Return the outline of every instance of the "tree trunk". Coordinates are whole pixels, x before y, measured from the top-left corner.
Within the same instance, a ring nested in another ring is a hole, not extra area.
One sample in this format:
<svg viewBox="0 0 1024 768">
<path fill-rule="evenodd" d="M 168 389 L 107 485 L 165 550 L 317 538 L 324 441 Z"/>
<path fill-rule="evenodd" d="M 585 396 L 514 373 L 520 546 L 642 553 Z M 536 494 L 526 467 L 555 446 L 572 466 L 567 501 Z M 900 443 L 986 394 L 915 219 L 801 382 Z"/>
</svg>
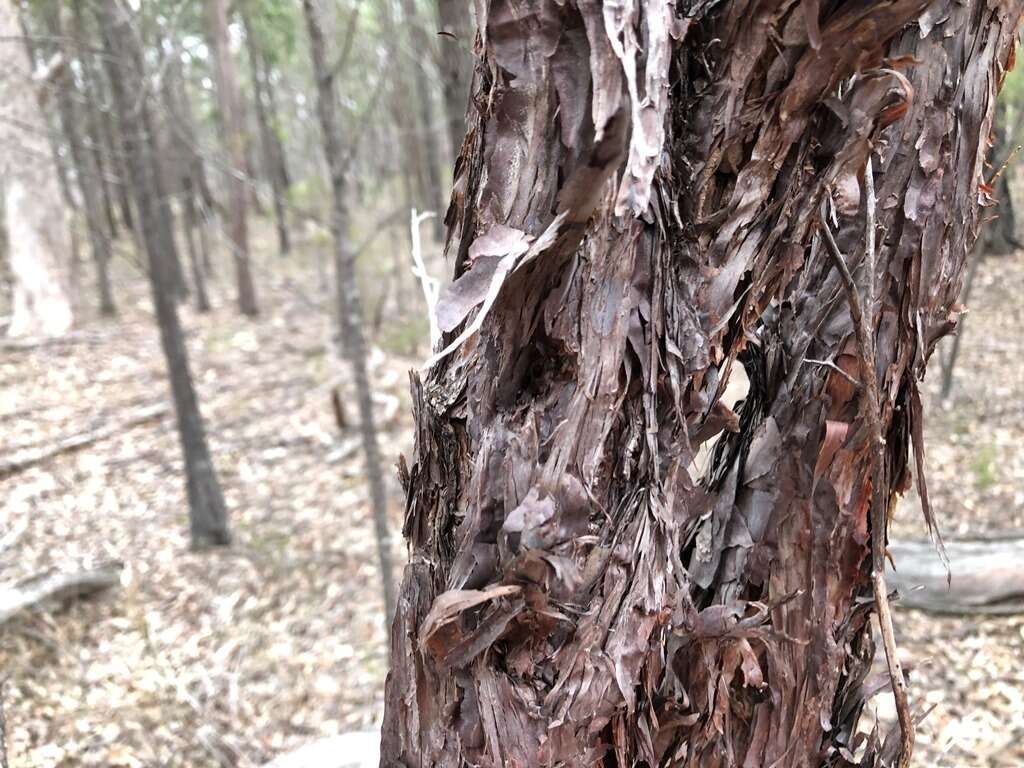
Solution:
<svg viewBox="0 0 1024 768">
<path fill-rule="evenodd" d="M 271 188 L 279 250 L 282 256 L 290 252 L 285 203 L 287 180 L 283 159 L 283 149 L 275 127 L 270 123 L 265 92 L 271 87 L 266 81 L 260 65 L 261 61 L 260 46 L 248 13 L 243 3 L 240 13 L 246 33 L 250 73 L 253 85 L 253 96 L 263 158 L 264 171 Z"/>
<path fill-rule="evenodd" d="M 228 183 L 229 197 L 228 234 L 236 271 L 239 310 L 243 315 L 254 316 L 258 315 L 258 305 L 250 265 L 246 209 L 247 205 L 247 164 L 245 131 L 241 108 L 241 101 L 234 62 L 230 48 L 227 0 L 206 0 L 206 6 L 209 41 L 213 54 L 224 145 L 230 168 Z"/>
<path fill-rule="evenodd" d="M 161 155 L 150 126 L 148 100 L 145 96 L 142 52 L 125 8 L 116 0 L 103 0 L 97 11 L 105 47 L 105 61 L 124 142 L 122 146 L 138 213 L 141 233 L 148 258 L 151 289 L 163 349 L 167 363 L 185 464 L 191 540 L 194 548 L 230 544 L 226 508 L 207 445 L 204 426 L 192 382 L 186 349 L 171 286 L 175 280 L 173 242 L 168 208 L 158 193 L 155 159 Z"/>
<path fill-rule="evenodd" d="M 85 129 L 89 144 L 89 154 L 99 176 L 98 184 L 102 199 L 104 216 L 106 220 L 108 237 L 115 240 L 118 235 L 118 227 L 114 210 L 114 194 L 111 180 L 107 172 L 107 158 L 111 153 L 111 148 L 105 145 L 105 136 L 101 126 L 100 110 L 102 105 L 96 82 L 97 77 L 94 71 L 93 52 L 89 50 L 87 43 L 88 35 L 81 0 L 73 0 L 72 5 L 73 17 L 76 33 L 75 49 L 80 67 L 83 85 L 82 94 L 84 99 Z"/>
<path fill-rule="evenodd" d="M 200 252 L 201 242 L 197 244 L 197 230 L 200 226 L 196 212 L 195 192 L 191 177 L 184 178 L 185 188 L 183 192 L 184 226 L 189 259 L 196 295 L 196 308 L 201 314 L 210 311 L 211 307 L 208 295 L 202 264 L 203 258 Z"/>
<path fill-rule="evenodd" d="M 472 18 L 469 12 L 469 3 L 462 0 L 435 0 L 440 35 L 438 44 L 440 49 L 439 66 L 447 132 L 449 140 L 452 163 L 459 156 L 466 129 L 465 119 L 469 94 L 469 85 L 473 64 L 472 52 L 473 44 Z M 444 212 L 438 211 L 440 217 Z"/>
<path fill-rule="evenodd" d="M 919 379 L 935 344 L 956 322 L 951 310 L 978 225 L 977 203 L 994 100 L 1021 11 L 1019 2 L 898 0 L 883 2 L 692 2 L 678 12 L 663 0 L 628 0 L 624 3 L 482 0 L 482 55 L 451 215 L 457 279 L 437 308 L 445 347 L 413 387 L 417 439 L 413 464 L 404 475 L 409 551 L 393 631 L 380 764 L 430 766 L 880 766 L 910 760 L 899 738 L 856 735 L 872 658 L 873 562 L 890 499 L 909 482 L 909 446 L 923 464 Z M 839 258 L 872 278 L 861 300 L 874 358 L 863 360 Z M 735 414 L 720 399 L 736 362 L 745 367 L 750 390 Z M 696 474 L 695 453 L 717 434 L 707 474 Z M 877 212 L 877 248 L 868 233 L 868 210 Z M 866 165 L 879 194 L 862 193 Z M 859 390 L 880 392 L 872 411 Z"/>
<path fill-rule="evenodd" d="M 196 305 L 199 312 L 209 311 L 210 306 L 196 240 L 197 217 L 195 209 L 197 189 L 195 177 L 203 165 L 198 153 L 191 116 L 186 101 L 179 57 L 171 52 L 161 82 L 162 101 L 168 117 L 170 140 L 170 161 L 164 164 L 177 172 L 176 189 L 182 202 L 183 224 L 192 280 L 196 293 Z"/>
<path fill-rule="evenodd" d="M 317 84 L 317 110 L 320 122 L 325 155 L 330 173 L 332 202 L 330 223 L 334 249 L 338 325 L 343 350 L 351 366 L 358 403 L 361 435 L 366 463 L 366 471 L 376 537 L 386 616 L 390 619 L 394 614 L 395 599 L 387 517 L 387 498 L 372 404 L 372 395 L 367 366 L 367 355 L 361 303 L 357 280 L 354 255 L 349 242 L 349 216 L 346 197 L 347 168 L 343 165 L 345 155 L 342 142 L 342 127 L 338 114 L 333 71 L 328 67 L 326 47 L 315 0 L 303 0 L 303 9 L 307 25 L 314 78 Z"/>
<path fill-rule="evenodd" d="M 107 317 L 115 316 L 116 310 L 109 274 L 111 250 L 107 229 L 108 225 L 104 211 L 102 196 L 103 182 L 100 169 L 96 166 L 94 153 L 86 151 L 79 129 L 74 102 L 77 95 L 70 66 L 66 66 L 55 86 L 61 128 L 69 148 L 71 160 L 84 208 L 86 225 L 96 270 L 100 314 Z M 45 8 L 45 16 L 50 35 L 56 40 L 66 61 L 72 60 L 70 47 L 64 40 L 60 4 L 50 1 Z"/>
<path fill-rule="evenodd" d="M 426 35 L 417 11 L 415 0 L 402 0 L 404 13 L 404 26 L 408 32 L 409 50 L 424 52 L 421 57 L 405 55 L 411 64 L 414 93 L 407 96 L 415 101 L 418 117 L 415 123 L 415 140 L 420 161 L 418 172 L 420 180 L 424 207 L 439 214 L 432 222 L 435 239 L 440 240 L 444 234 L 443 223 L 440 218 L 443 208 L 443 196 L 440 172 L 441 153 L 436 130 L 431 95 L 433 91 L 425 66 L 426 52 L 431 50 L 432 43 Z"/>
<path fill-rule="evenodd" d="M 60 336 L 71 328 L 74 317 L 65 278 L 72 258 L 68 218 L 48 137 L 47 123 L 40 110 L 38 86 L 27 67 L 17 9 L 12 0 L 0 0 L 0 104 L 0 176 L 4 198 L 3 205 L 13 286 L 12 313 L 8 334 L 12 336 Z"/>
</svg>

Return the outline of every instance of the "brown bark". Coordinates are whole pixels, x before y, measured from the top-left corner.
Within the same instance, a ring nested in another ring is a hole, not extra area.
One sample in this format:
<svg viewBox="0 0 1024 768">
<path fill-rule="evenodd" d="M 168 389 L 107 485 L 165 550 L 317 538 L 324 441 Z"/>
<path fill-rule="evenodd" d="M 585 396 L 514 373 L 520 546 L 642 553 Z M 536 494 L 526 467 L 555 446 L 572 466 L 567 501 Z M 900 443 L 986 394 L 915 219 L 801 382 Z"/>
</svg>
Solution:
<svg viewBox="0 0 1024 768">
<path fill-rule="evenodd" d="M 227 180 L 228 194 L 228 237 L 236 272 L 239 311 L 244 315 L 253 316 L 259 314 L 255 288 L 251 273 L 247 221 L 247 155 L 244 122 L 235 64 L 230 48 L 229 37 L 227 0 L 205 0 L 206 6 L 209 42 L 213 53 L 215 75 L 225 151 L 230 165 L 230 173 Z"/>
<path fill-rule="evenodd" d="M 325 155 L 330 174 L 332 198 L 330 226 L 333 240 L 336 285 L 337 317 L 343 350 L 352 370 L 358 404 L 361 436 L 366 463 L 366 472 L 377 545 L 386 617 L 394 616 L 394 585 L 387 517 L 387 497 L 381 463 L 368 369 L 361 300 L 355 265 L 355 253 L 349 241 L 349 214 L 347 204 L 347 169 L 344 162 L 346 156 L 342 142 L 342 125 L 338 114 L 333 72 L 327 63 L 326 45 L 315 0 L 302 0 L 309 39 L 313 73 L 317 86 L 317 107 Z"/>
<path fill-rule="evenodd" d="M 449 220 L 457 279 L 437 308 L 445 347 L 413 387 L 417 440 L 407 488 L 406 533 L 411 550 L 394 623 L 382 747 L 382 766 L 876 766 L 910 758 L 899 738 L 856 735 L 872 658 L 872 536 L 881 541 L 889 501 L 909 483 L 909 447 L 923 470 L 922 415 L 917 387 L 935 343 L 956 324 L 954 303 L 978 224 L 977 204 L 994 101 L 1022 8 L 1017 2 L 897 0 L 878 2 L 673 2 L 630 0 L 624 3 L 482 0 L 482 54 Z M 826 224 L 837 234 L 835 253 L 859 280 L 872 260 L 876 269 L 859 302 L 871 336 L 857 341 L 847 288 L 822 238 Z M 877 244 L 869 261 L 863 174 L 871 157 L 877 194 Z M 719 399 L 736 363 L 744 366 L 751 389 L 736 414 Z M 697 476 L 693 457 L 717 434 L 708 471 Z"/>
</svg>

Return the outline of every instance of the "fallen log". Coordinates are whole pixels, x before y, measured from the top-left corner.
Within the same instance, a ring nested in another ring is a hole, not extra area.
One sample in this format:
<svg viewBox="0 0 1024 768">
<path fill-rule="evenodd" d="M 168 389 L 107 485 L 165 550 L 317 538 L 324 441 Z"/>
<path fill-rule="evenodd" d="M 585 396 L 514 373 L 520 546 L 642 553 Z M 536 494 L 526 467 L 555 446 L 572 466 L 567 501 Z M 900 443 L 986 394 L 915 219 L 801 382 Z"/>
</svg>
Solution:
<svg viewBox="0 0 1024 768">
<path fill-rule="evenodd" d="M 1024 538 L 1007 538 L 1000 540 L 956 541 L 945 544 L 949 560 L 948 582 L 946 569 L 932 545 L 927 542 L 890 542 L 888 550 L 893 562 L 887 565 L 887 582 L 901 594 L 898 605 L 941 614 L 1005 614 L 1024 613 Z"/>
<path fill-rule="evenodd" d="M 126 430 L 145 423 L 163 418 L 169 411 L 168 405 L 162 403 L 141 409 L 121 420 L 95 429 L 71 435 L 52 444 L 24 451 L 10 459 L 0 460 L 0 481 L 43 463 L 59 455 L 79 450 L 85 447 L 118 434 Z"/>
<path fill-rule="evenodd" d="M 123 563 L 112 560 L 92 568 L 69 572 L 51 571 L 30 577 L 15 584 L 0 586 L 0 626 L 25 611 L 49 605 L 55 605 L 94 594 L 119 584 Z"/>
</svg>

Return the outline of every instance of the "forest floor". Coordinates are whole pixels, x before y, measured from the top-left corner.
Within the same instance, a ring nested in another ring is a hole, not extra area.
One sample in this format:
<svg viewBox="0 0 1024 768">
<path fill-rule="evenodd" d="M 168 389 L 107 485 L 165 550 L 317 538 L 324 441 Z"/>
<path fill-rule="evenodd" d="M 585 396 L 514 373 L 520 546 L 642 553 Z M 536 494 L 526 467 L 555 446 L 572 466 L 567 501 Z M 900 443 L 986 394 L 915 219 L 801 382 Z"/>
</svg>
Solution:
<svg viewBox="0 0 1024 768">
<path fill-rule="evenodd" d="M 224 551 L 189 553 L 180 453 L 171 412 L 0 481 L 0 584 L 54 567 L 68 569 L 114 558 L 126 563 L 122 587 L 56 611 L 29 614 L 0 629 L 0 672 L 11 768 L 90 766 L 250 767 L 315 738 L 379 725 L 386 656 L 376 559 L 356 432 L 336 425 L 328 394 L 342 370 L 329 335 L 328 306 L 313 254 L 325 248 L 314 241 L 288 259 L 261 253 L 257 261 L 263 315 L 251 321 L 233 311 L 227 263 L 221 265 L 211 314 L 182 310 L 193 370 L 231 517 L 236 546 Z M 975 288 L 952 398 L 939 402 L 937 365 L 927 381 L 929 477 L 935 509 L 948 538 L 1024 528 L 1024 255 L 983 264 Z M 140 408 L 168 402 L 163 363 L 143 276 L 126 261 L 118 268 L 121 318 L 101 321 L 88 312 L 73 343 L 0 352 L 0 461 L 102 425 L 117 424 Z M 921 726 L 916 766 L 1024 766 L 1024 619 L 940 619 L 907 610 L 896 614 L 901 652 L 911 665 L 915 701 L 935 708 Z M 380 320 L 373 366 L 387 465 L 412 448 L 407 371 L 423 360 L 425 323 L 417 286 L 408 277 L 399 296 L 384 277 L 392 261 L 382 251 L 366 261 L 381 272 L 368 280 L 370 313 Z M 924 538 L 912 498 L 900 505 L 893 536 Z M 394 530 L 400 528 L 399 487 L 389 471 Z"/>
</svg>

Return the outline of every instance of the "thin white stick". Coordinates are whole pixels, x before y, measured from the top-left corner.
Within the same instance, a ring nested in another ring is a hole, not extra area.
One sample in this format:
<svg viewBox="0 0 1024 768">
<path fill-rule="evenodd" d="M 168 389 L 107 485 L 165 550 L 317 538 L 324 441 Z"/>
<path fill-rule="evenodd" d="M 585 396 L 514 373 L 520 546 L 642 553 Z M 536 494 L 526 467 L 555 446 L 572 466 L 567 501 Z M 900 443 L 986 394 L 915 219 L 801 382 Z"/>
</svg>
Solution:
<svg viewBox="0 0 1024 768">
<path fill-rule="evenodd" d="M 439 293 L 439 280 L 430 276 L 423 260 L 420 235 L 420 224 L 424 221 L 435 216 L 433 212 L 427 211 L 419 214 L 413 207 L 410 222 L 412 246 L 412 254 L 414 265 L 412 272 L 420 282 L 427 306 L 427 312 L 430 328 L 431 350 L 435 348 L 441 337 L 437 319 L 436 309 Z"/>
</svg>

